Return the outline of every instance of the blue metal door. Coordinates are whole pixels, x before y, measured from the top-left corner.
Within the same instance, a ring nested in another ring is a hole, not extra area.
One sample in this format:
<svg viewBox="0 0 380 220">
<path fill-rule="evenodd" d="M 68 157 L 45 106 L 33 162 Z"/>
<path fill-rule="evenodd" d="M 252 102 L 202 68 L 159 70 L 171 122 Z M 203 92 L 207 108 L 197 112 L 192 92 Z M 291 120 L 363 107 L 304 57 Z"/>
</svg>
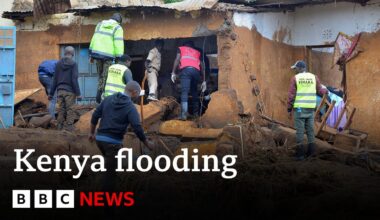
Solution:
<svg viewBox="0 0 380 220">
<path fill-rule="evenodd" d="M 0 120 L 0 128 L 9 127 L 13 126 L 14 110 L 15 79 L 15 71 L 16 49 L 16 27 L 5 27 L 0 26 Z"/>
</svg>

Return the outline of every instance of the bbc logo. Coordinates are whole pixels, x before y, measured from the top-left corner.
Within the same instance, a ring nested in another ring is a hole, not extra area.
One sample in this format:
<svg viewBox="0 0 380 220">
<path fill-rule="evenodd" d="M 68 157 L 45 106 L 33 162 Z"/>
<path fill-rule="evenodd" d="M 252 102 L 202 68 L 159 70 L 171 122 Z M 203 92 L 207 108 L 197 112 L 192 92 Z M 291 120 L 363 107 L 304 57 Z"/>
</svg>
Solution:
<svg viewBox="0 0 380 220">
<path fill-rule="evenodd" d="M 31 208 L 31 199 L 32 199 L 30 190 L 12 190 L 12 208 Z M 34 190 L 34 208 L 53 208 L 53 190 Z M 55 202 L 56 208 L 74 208 L 74 202 L 75 198 L 74 194 L 74 190 L 56 190 L 56 197 Z"/>
</svg>

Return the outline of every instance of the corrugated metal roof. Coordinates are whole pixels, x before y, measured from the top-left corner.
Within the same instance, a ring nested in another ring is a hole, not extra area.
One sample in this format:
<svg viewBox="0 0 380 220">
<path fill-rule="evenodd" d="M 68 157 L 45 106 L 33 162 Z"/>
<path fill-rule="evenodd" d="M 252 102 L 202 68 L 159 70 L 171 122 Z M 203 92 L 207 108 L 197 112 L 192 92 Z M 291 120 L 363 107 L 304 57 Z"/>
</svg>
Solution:
<svg viewBox="0 0 380 220">
<path fill-rule="evenodd" d="M 71 8 L 71 5 L 70 0 L 34 0 L 33 10 L 34 14 L 34 18 L 38 19 L 39 18 L 45 15 L 51 14 L 62 13 L 66 12 L 67 10 Z"/>
<path fill-rule="evenodd" d="M 75 11 L 83 9 L 89 10 L 103 7 L 104 8 L 117 8 L 140 7 L 156 7 L 175 10 L 188 12 L 189 11 L 194 11 L 202 9 L 210 9 L 215 6 L 218 2 L 218 0 L 185 0 L 180 2 L 165 4 L 161 1 L 147 0 L 121 0 L 117 1 L 116 0 L 112 1 L 95 1 L 95 4 L 87 4 L 80 2 L 76 4 L 73 1 L 71 11 Z M 98 4 L 102 2 L 103 4 Z"/>
<path fill-rule="evenodd" d="M 184 12 L 195 11 L 203 9 L 209 9 L 217 11 L 233 11 L 252 12 L 256 12 L 256 9 L 248 6 L 233 4 L 221 3 L 217 0 L 185 0 L 181 2 L 166 4 L 163 3 L 163 0 L 89 0 L 85 1 L 75 0 L 71 0 L 72 7 L 66 12 L 74 12 L 82 15 L 86 13 L 90 13 L 96 11 L 128 10 L 135 10 L 139 8 L 150 8 L 172 10 L 182 11 Z M 4 12 L 2 17 L 17 20 L 22 20 L 26 17 L 33 15 L 33 11 L 30 10 L 30 5 L 29 3 L 34 0 L 15 0 L 14 6 L 17 2 L 18 7 L 14 7 L 12 12 Z M 21 5 L 28 5 L 23 12 Z"/>
<path fill-rule="evenodd" d="M 218 0 L 183 0 L 185 1 L 175 3 L 167 4 L 162 5 L 161 7 L 178 10 L 179 11 L 194 11 L 199 10 L 204 8 L 206 9 L 210 9 L 214 7 L 218 2 Z"/>
<path fill-rule="evenodd" d="M 71 0 L 71 11 L 85 10 L 89 10 L 103 8 L 117 8 L 140 7 L 153 7 L 183 11 L 194 11 L 202 9 L 210 9 L 214 7 L 218 2 L 218 0 L 185 0 L 180 2 L 165 4 L 163 0 L 89 0 L 85 1 L 81 0 Z M 12 11 L 8 13 L 17 12 L 29 12 L 33 10 L 33 0 L 14 0 Z"/>
</svg>

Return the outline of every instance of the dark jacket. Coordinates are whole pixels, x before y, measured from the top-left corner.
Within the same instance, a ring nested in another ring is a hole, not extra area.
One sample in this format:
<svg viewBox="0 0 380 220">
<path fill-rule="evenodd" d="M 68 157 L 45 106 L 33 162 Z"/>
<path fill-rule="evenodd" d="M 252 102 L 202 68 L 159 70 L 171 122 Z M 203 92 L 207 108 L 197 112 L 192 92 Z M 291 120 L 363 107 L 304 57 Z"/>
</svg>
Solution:
<svg viewBox="0 0 380 220">
<path fill-rule="evenodd" d="M 136 108 L 131 100 L 131 98 L 121 93 L 117 93 L 110 96 L 106 97 L 96 109 L 92 116 L 91 123 L 95 126 L 98 122 L 99 118 L 101 118 L 100 124 L 96 134 L 105 136 L 116 139 L 122 139 L 127 130 L 129 124 L 131 124 L 134 132 L 141 141 L 145 141 L 146 139 L 143 129 L 140 122 L 140 117 L 138 113 Z"/>
<path fill-rule="evenodd" d="M 54 80 L 53 78 L 53 83 L 50 91 L 50 95 L 55 94 L 53 93 L 57 90 L 63 90 L 74 93 L 78 96 L 80 96 L 80 90 L 78 80 L 78 66 L 76 62 L 71 58 L 67 57 L 63 57 L 60 61 L 59 60 L 56 66 Z"/>
</svg>

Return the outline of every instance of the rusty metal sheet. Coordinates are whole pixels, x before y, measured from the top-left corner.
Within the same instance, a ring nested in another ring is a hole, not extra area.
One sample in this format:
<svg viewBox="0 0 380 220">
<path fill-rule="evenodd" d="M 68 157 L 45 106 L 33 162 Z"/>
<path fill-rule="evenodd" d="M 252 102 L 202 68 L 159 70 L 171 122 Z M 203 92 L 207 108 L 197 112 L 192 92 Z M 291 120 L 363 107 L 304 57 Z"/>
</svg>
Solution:
<svg viewBox="0 0 380 220">
<path fill-rule="evenodd" d="M 35 18 L 39 18 L 45 15 L 52 14 L 63 13 L 67 11 L 67 10 L 71 8 L 71 5 L 70 0 L 34 0 L 33 3 L 33 13 Z"/>
</svg>

